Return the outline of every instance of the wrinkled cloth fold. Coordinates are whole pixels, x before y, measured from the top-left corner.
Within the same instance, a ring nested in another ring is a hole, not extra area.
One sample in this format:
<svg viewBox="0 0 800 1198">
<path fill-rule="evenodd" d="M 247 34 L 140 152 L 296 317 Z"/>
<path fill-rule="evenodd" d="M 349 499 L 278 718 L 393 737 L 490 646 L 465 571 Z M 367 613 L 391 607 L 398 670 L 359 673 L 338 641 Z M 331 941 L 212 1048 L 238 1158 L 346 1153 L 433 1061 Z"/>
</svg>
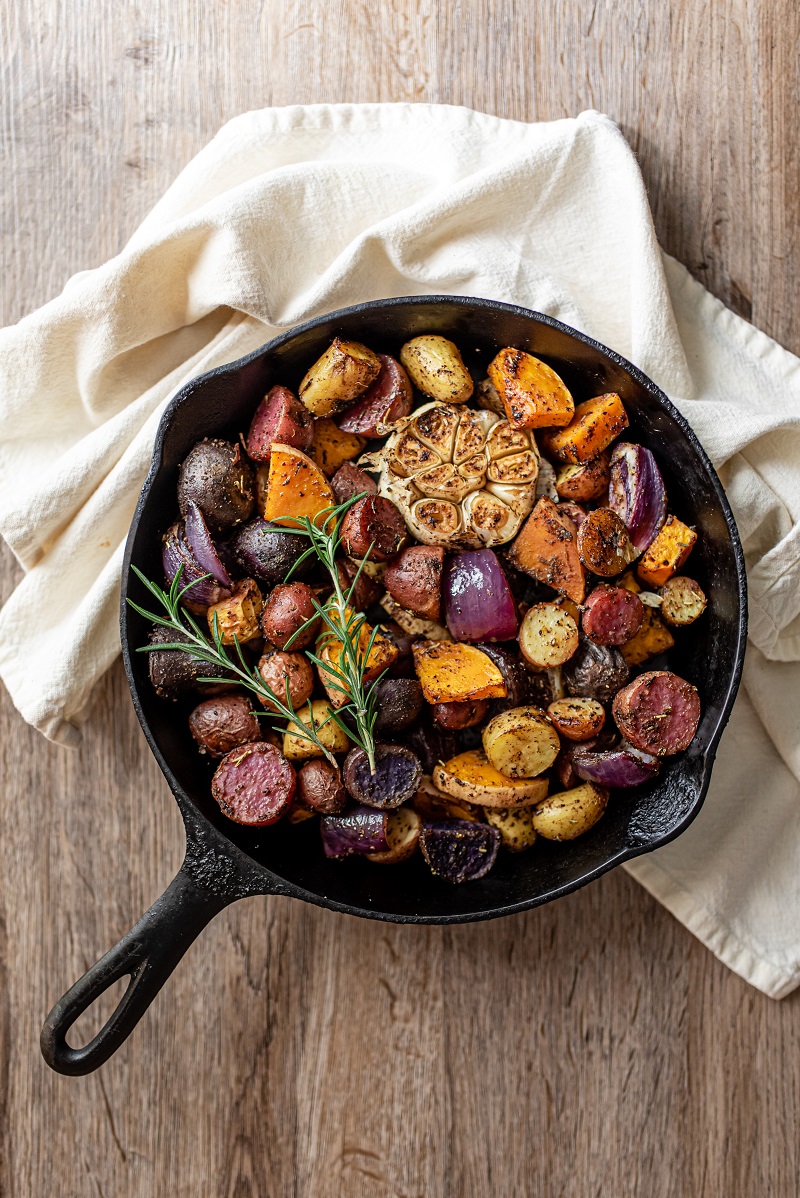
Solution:
<svg viewBox="0 0 800 1198">
<path fill-rule="evenodd" d="M 502 120 L 461 108 L 404 104 L 288 107 L 248 113 L 230 122 L 186 167 L 115 259 L 72 278 L 59 297 L 0 334 L 0 530 L 27 572 L 0 614 L 0 674 L 22 716 L 54 741 L 77 743 L 94 684 L 119 653 L 118 604 L 123 546 L 164 406 L 189 379 L 249 352 L 298 322 L 359 300 L 441 292 L 505 300 L 547 313 L 611 346 L 653 377 L 687 417 L 720 472 L 742 534 L 748 570 L 750 633 L 743 688 L 720 748 L 708 799 L 695 823 L 678 840 L 626 868 L 729 966 L 769 995 L 781 997 L 800 984 L 800 388 L 800 361 L 720 304 L 659 248 L 636 160 L 614 122 L 595 112 L 541 125 Z"/>
</svg>

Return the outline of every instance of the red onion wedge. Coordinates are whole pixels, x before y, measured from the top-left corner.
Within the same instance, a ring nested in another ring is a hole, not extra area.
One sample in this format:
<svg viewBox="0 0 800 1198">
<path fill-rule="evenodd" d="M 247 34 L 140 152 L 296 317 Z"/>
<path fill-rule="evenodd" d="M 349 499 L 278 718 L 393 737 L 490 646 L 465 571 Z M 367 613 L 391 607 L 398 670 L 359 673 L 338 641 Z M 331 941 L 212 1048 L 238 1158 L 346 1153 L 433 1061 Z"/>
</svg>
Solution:
<svg viewBox="0 0 800 1198">
<path fill-rule="evenodd" d="M 360 855 L 378 852 L 387 852 L 390 847 L 386 837 L 388 812 L 369 807 L 360 806 L 342 815 L 324 815 L 320 821 L 323 849 L 326 856 L 330 858 L 340 858 L 355 854 Z"/>
<path fill-rule="evenodd" d="M 164 535 L 162 543 L 162 561 L 167 584 L 171 585 L 178 571 L 182 566 L 180 582 L 181 589 L 192 586 L 183 597 L 182 602 L 193 611 L 204 612 L 207 607 L 228 597 L 230 593 L 228 589 L 220 586 L 198 563 L 186 538 L 182 520 L 172 525 Z"/>
<path fill-rule="evenodd" d="M 443 593 L 446 621 L 449 631 L 456 641 L 474 642 L 483 641 L 507 641 L 516 637 L 520 625 L 513 596 L 504 572 L 495 553 L 489 549 L 457 553 L 446 563 L 443 580 Z"/>
<path fill-rule="evenodd" d="M 604 752 L 596 752 L 581 746 L 572 751 L 570 756 L 573 769 L 581 779 L 611 788 L 626 788 L 639 785 L 653 778 L 658 772 L 660 762 L 654 757 L 637 749 L 623 741 L 618 747 Z"/>
<path fill-rule="evenodd" d="M 651 451 L 641 445 L 622 442 L 614 448 L 611 458 L 611 479 L 609 487 L 609 506 L 622 520 L 627 527 L 630 540 L 638 555 L 644 552 L 660 530 L 666 518 L 667 504 L 666 492 L 661 474 Z"/>
<path fill-rule="evenodd" d="M 231 589 L 234 584 L 219 556 L 201 510 L 194 501 L 188 501 L 185 519 L 185 538 L 199 567 L 205 572 L 210 574 L 221 586 Z"/>
</svg>

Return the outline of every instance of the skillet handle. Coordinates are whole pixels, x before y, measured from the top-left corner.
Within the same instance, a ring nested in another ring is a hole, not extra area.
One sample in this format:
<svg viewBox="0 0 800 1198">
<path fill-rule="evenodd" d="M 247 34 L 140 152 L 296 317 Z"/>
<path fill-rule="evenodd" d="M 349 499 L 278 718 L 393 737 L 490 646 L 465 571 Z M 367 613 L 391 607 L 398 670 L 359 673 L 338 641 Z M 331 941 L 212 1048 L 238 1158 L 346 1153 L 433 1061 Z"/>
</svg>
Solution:
<svg viewBox="0 0 800 1198">
<path fill-rule="evenodd" d="M 222 893 L 200 887 L 188 873 L 184 864 L 168 888 L 130 931 L 71 987 L 55 1005 L 45 1021 L 40 1038 L 41 1051 L 47 1064 L 58 1073 L 69 1075 L 86 1075 L 104 1064 L 128 1037 L 158 992 L 196 938 L 214 916 L 241 895 L 227 891 Z M 67 1044 L 66 1035 L 72 1025 L 111 984 L 128 975 L 130 981 L 116 1008 L 98 1034 L 83 1048 L 74 1049 Z"/>
</svg>

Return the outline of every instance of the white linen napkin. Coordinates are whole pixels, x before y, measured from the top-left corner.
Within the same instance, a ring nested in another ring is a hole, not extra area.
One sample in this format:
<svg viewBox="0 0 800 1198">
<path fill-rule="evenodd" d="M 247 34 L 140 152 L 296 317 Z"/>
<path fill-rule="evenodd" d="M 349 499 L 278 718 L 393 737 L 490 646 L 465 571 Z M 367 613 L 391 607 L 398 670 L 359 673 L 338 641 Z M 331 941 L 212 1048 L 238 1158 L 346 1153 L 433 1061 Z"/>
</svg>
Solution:
<svg viewBox="0 0 800 1198">
<path fill-rule="evenodd" d="M 458 108 L 403 104 L 292 107 L 249 113 L 234 120 L 189 164 L 113 261 L 70 279 L 62 295 L 0 335 L 0 530 L 28 572 L 0 614 L 0 673 L 23 717 L 53 740 L 75 744 L 93 685 L 118 653 L 117 611 L 123 545 L 164 405 L 187 380 L 258 346 L 289 325 L 358 300 L 430 292 L 461 293 L 513 302 L 553 315 L 619 351 L 653 377 L 687 416 L 723 476 L 745 544 L 752 620 L 743 688 L 719 751 L 710 793 L 699 818 L 679 840 L 626 868 L 727 964 L 766 993 L 781 998 L 800 981 L 800 361 L 726 309 L 658 248 L 637 162 L 614 123 L 597 113 L 531 126 Z"/>
</svg>

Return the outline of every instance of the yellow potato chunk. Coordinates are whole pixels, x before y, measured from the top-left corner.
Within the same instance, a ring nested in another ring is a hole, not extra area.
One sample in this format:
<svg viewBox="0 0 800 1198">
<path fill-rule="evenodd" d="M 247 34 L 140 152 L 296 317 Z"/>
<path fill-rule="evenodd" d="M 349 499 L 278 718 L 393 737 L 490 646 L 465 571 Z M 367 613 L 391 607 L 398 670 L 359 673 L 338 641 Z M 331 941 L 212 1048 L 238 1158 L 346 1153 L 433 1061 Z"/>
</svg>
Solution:
<svg viewBox="0 0 800 1198">
<path fill-rule="evenodd" d="M 546 713 L 538 707 L 530 705 L 510 709 L 495 717 L 483 729 L 482 738 L 484 750 L 489 761 L 502 775 L 510 779 L 534 778 L 545 771 L 553 764 L 560 750 L 559 736 Z"/>
<path fill-rule="evenodd" d="M 244 579 L 236 585 L 230 597 L 210 606 L 207 611 L 208 624 L 213 636 L 216 623 L 223 645 L 233 645 L 237 641 L 244 643 L 261 635 L 259 620 L 263 605 L 261 593 L 255 581 L 251 579 Z"/>
<path fill-rule="evenodd" d="M 519 644 L 522 654 L 531 664 L 540 669 L 554 668 L 563 664 L 576 652 L 579 642 L 579 634 L 577 622 L 569 612 L 555 603 L 544 602 L 532 606 L 525 615 L 519 633 Z"/>
<path fill-rule="evenodd" d="M 532 823 L 534 830 L 545 839 L 559 841 L 572 840 L 582 835 L 597 823 L 605 811 L 609 795 L 608 790 L 593 783 L 587 782 L 573 789 L 557 793 L 548 797 L 534 809 Z"/>
<path fill-rule="evenodd" d="M 329 719 L 332 708 L 323 700 L 314 700 L 296 713 L 304 724 L 310 727 L 313 719 L 319 741 L 330 751 L 334 753 L 346 752 L 351 746 L 351 740 L 344 731 L 333 719 Z M 282 749 L 284 756 L 291 762 L 320 756 L 324 756 L 322 749 L 290 728 L 284 733 Z"/>
<path fill-rule="evenodd" d="M 425 394 L 440 402 L 455 404 L 467 402 L 473 392 L 473 381 L 463 362 L 459 351 L 453 342 L 439 335 L 421 335 L 403 345 L 400 356 L 401 361 L 415 386 Z"/>
<path fill-rule="evenodd" d="M 306 374 L 301 382 L 298 393 L 301 401 L 316 416 L 329 416 L 344 408 L 366 390 L 379 374 L 381 367 L 380 360 L 375 353 L 362 344 L 337 338 L 333 342 Z"/>
<path fill-rule="evenodd" d="M 511 852 L 522 852 L 532 847 L 538 837 L 533 824 L 533 815 L 535 808 L 525 808 L 505 808 L 487 809 L 486 816 L 486 821 L 500 832 L 502 844 Z"/>
</svg>

